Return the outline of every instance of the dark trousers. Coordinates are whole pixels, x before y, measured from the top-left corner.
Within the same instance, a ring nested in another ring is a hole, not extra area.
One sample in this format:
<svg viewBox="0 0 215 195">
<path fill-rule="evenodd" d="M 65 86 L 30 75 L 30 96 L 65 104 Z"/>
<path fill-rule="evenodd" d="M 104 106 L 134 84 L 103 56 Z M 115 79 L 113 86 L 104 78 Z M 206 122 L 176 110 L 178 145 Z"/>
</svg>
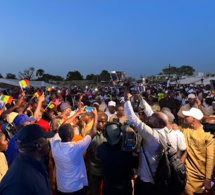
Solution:
<svg viewBox="0 0 215 195">
<path fill-rule="evenodd" d="M 135 180 L 134 189 L 134 195 L 158 195 L 156 188 L 155 190 L 155 185 L 153 183 L 147 182 L 142 181 L 139 177 Z"/>
<path fill-rule="evenodd" d="M 100 194 L 100 190 L 103 177 L 101 176 L 94 175 L 90 173 L 89 174 L 89 186 L 91 193 L 91 195 L 98 195 Z"/>
<path fill-rule="evenodd" d="M 57 194 L 60 195 L 85 195 L 86 193 L 85 194 L 85 189 L 84 188 L 77 191 L 68 193 L 58 191 Z"/>
</svg>

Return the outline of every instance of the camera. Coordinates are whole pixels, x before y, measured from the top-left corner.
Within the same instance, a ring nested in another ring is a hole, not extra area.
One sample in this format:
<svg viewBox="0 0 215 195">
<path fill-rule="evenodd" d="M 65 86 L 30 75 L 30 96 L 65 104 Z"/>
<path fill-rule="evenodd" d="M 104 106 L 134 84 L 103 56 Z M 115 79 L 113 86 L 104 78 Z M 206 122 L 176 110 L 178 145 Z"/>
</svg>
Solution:
<svg viewBox="0 0 215 195">
<path fill-rule="evenodd" d="M 137 82 L 126 82 L 128 83 L 124 83 L 124 86 L 128 88 L 130 94 L 134 95 L 135 94 L 139 94 L 139 86 Z"/>
<path fill-rule="evenodd" d="M 12 124 L 8 123 L 5 128 L 7 132 L 12 133 L 10 134 L 14 134 L 16 130 L 15 126 Z"/>
</svg>

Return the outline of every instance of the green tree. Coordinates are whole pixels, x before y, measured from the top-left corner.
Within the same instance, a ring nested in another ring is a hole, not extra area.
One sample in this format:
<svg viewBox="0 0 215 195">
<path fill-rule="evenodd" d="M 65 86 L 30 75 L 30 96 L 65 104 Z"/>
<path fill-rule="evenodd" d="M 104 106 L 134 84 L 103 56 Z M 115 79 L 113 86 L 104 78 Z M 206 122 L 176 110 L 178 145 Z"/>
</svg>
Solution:
<svg viewBox="0 0 215 195">
<path fill-rule="evenodd" d="M 182 65 L 182 66 L 178 68 L 178 71 L 180 75 L 189 75 L 190 76 L 194 74 L 195 70 L 192 66 L 186 65 Z"/>
<path fill-rule="evenodd" d="M 43 77 L 42 75 L 41 80 L 45 81 L 46 82 L 50 82 L 50 80 L 57 81 L 62 81 L 65 79 L 62 77 L 57 75 L 43 74 Z"/>
<path fill-rule="evenodd" d="M 24 79 L 25 78 L 29 80 L 32 80 L 34 78 L 34 74 L 35 68 L 33 67 L 29 67 L 31 68 L 26 69 L 22 72 L 19 72 L 19 79 Z"/>
<path fill-rule="evenodd" d="M 0 72 L 0 78 L 3 78 L 2 74 Z"/>
<path fill-rule="evenodd" d="M 177 67 L 173 66 L 169 66 L 171 67 L 167 67 L 163 69 L 162 70 L 163 74 L 177 74 L 178 72 Z"/>
<path fill-rule="evenodd" d="M 16 75 L 11 73 L 7 73 L 6 75 L 6 79 L 16 79 Z"/>
<path fill-rule="evenodd" d="M 54 75 L 52 80 L 59 81 L 64 81 L 64 78 L 60 76 L 56 75 Z"/>
<path fill-rule="evenodd" d="M 99 76 L 100 77 L 102 81 L 110 81 L 111 77 L 110 79 L 110 73 L 106 70 L 102 70 L 102 71 Z"/>
<path fill-rule="evenodd" d="M 101 80 L 100 75 L 94 75 L 92 79 L 94 82 L 100 82 Z"/>
<path fill-rule="evenodd" d="M 96 75 L 92 74 L 88 74 L 86 77 L 86 80 L 93 80 L 93 77 Z"/>
<path fill-rule="evenodd" d="M 83 80 L 83 77 L 79 71 L 70 71 L 67 73 L 66 80 L 66 81 L 75 80 Z"/>
<path fill-rule="evenodd" d="M 38 69 L 36 72 L 36 74 L 37 80 L 41 80 L 41 79 L 43 76 L 45 72 L 43 69 Z"/>
</svg>

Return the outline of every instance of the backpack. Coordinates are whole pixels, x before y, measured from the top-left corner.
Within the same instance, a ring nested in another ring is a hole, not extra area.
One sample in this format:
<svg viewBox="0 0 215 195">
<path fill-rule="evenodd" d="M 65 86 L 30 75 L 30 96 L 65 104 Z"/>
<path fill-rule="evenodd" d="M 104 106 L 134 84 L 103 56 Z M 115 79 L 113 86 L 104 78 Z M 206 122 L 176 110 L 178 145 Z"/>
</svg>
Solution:
<svg viewBox="0 0 215 195">
<path fill-rule="evenodd" d="M 137 140 L 138 142 L 136 131 L 135 133 L 133 124 L 128 121 L 126 121 L 122 124 L 121 129 L 122 141 L 121 150 L 124 151 L 134 151 L 136 149 L 137 145 Z"/>
<path fill-rule="evenodd" d="M 164 142 L 159 132 L 159 140 L 163 148 L 163 153 L 158 165 L 156 172 L 153 178 L 154 180 L 155 185 L 159 193 L 159 194 L 172 195 L 178 195 L 184 191 L 187 179 L 186 170 L 186 169 L 185 165 L 181 161 L 177 154 L 177 152 L 171 145 L 169 141 L 167 133 L 165 131 L 166 135 L 167 143 Z M 149 162 L 145 153 L 144 149 L 143 148 L 143 152 L 146 158 L 147 163 L 152 176 L 152 173 Z"/>
</svg>

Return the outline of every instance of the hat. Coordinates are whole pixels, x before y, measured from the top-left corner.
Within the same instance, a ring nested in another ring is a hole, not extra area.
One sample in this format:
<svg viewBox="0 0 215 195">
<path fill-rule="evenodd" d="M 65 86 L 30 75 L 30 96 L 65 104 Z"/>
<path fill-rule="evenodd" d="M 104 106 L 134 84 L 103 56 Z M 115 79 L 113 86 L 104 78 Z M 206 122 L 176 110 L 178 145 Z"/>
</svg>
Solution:
<svg viewBox="0 0 215 195">
<path fill-rule="evenodd" d="M 70 104 L 66 102 L 67 103 L 62 103 L 60 106 L 60 110 L 62 111 L 68 108 L 71 108 L 71 105 Z"/>
<path fill-rule="evenodd" d="M 191 93 L 191 94 L 188 95 L 188 99 L 191 98 L 191 99 L 195 99 L 197 97 L 195 95 Z"/>
<path fill-rule="evenodd" d="M 50 127 L 50 126 L 49 122 L 41 118 L 37 123 L 39 125 L 46 131 L 49 131 Z"/>
<path fill-rule="evenodd" d="M 115 107 L 116 106 L 116 102 L 112 101 L 109 101 L 108 104 L 108 106 L 114 106 Z"/>
<path fill-rule="evenodd" d="M 37 140 L 42 137 L 47 138 L 51 138 L 53 137 L 55 133 L 52 131 L 46 132 L 42 127 L 37 124 L 29 124 L 31 125 L 27 125 L 20 129 L 20 130 L 17 136 L 17 140 L 21 142 L 23 144 L 31 143 L 36 140 Z"/>
<path fill-rule="evenodd" d="M 7 115 L 7 122 L 11 124 L 16 116 L 19 114 L 15 112 L 11 112 L 11 113 Z"/>
<path fill-rule="evenodd" d="M 192 108 L 188 111 L 182 111 L 182 114 L 185 116 L 190 116 L 198 120 L 201 120 L 203 117 L 204 116 L 201 110 L 197 108 Z"/>
<path fill-rule="evenodd" d="M 107 138 L 107 142 L 111 145 L 114 145 L 118 143 L 120 139 L 121 136 L 120 131 L 120 130 L 117 124 L 110 124 L 112 125 L 107 125 L 105 129 L 105 135 L 104 133 L 106 140 Z"/>
<path fill-rule="evenodd" d="M 171 109 L 167 107 L 163 107 L 161 110 L 162 113 L 164 110 L 165 110 L 171 113 Z"/>
<path fill-rule="evenodd" d="M 125 98 L 124 97 L 120 97 L 119 100 L 120 103 L 125 102 Z"/>
<path fill-rule="evenodd" d="M 94 102 L 93 105 L 95 105 L 99 106 L 100 104 L 98 102 Z"/>
<path fill-rule="evenodd" d="M 31 122 L 37 120 L 35 118 L 31 117 L 29 117 L 25 114 L 19 114 L 14 118 L 13 122 L 15 126 L 19 126 L 26 122 Z"/>
</svg>

